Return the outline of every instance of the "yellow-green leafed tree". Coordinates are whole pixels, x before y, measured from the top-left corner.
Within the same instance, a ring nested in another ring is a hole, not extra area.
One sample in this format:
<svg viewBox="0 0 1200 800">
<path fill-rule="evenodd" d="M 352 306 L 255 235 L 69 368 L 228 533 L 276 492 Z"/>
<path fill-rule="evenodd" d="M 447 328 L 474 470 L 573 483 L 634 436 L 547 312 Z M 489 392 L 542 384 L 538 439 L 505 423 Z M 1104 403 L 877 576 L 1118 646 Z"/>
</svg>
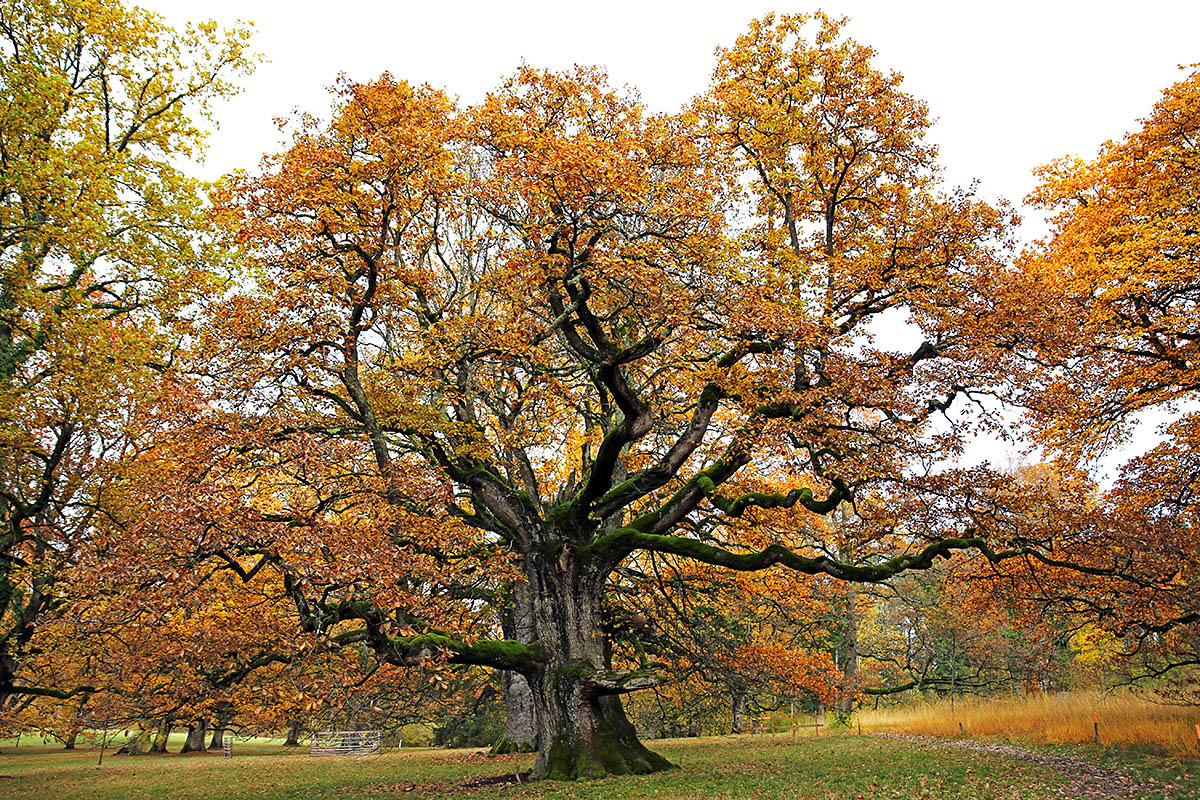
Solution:
<svg viewBox="0 0 1200 800">
<path fill-rule="evenodd" d="M 228 76 L 248 69 L 247 30 L 222 31 L 210 22 L 177 32 L 151 13 L 110 0 L 3 0 L 0 4 L 0 705 L 15 693 L 62 694 L 63 690 L 21 685 L 19 658 L 37 623 L 61 603 L 54 584 L 73 561 L 101 495 L 104 465 L 131 442 L 127 410 L 154 387 L 157 373 L 168 368 L 186 308 L 214 285 L 216 257 L 206 246 L 207 213 L 203 186 L 180 170 L 179 163 L 198 154 L 205 133 L 200 125 L 213 101 L 234 91 Z"/>
</svg>

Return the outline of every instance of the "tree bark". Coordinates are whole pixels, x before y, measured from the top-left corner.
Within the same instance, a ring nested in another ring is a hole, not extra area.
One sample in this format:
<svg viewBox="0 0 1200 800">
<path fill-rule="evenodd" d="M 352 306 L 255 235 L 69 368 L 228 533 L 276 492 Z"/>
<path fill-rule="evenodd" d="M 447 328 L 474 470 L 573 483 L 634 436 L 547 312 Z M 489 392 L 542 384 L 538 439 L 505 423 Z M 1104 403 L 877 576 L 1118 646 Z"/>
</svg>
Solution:
<svg viewBox="0 0 1200 800">
<path fill-rule="evenodd" d="M 653 685 L 646 674 L 612 671 L 601 622 L 599 597 L 608 572 L 575 563 L 569 546 L 555 559 L 534 557 L 526 560 L 536 637 L 547 657 L 547 663 L 527 676 L 533 696 L 538 734 L 538 755 L 533 772 L 535 778 L 570 780 L 617 774 L 644 774 L 672 767 L 669 761 L 647 749 L 637 738 L 636 731 L 625 715 L 618 694 Z"/>
<path fill-rule="evenodd" d="M 521 752 L 534 752 L 537 748 L 537 739 L 536 710 L 532 691 L 526 678 L 518 672 L 507 670 L 500 670 L 499 675 L 505 710 L 505 724 L 502 737 L 493 747 L 491 753 L 498 754 Z"/>
<path fill-rule="evenodd" d="M 153 753 L 166 753 L 170 734 L 172 730 L 172 720 L 166 717 L 160 725 L 154 739 L 150 752 Z"/>
<path fill-rule="evenodd" d="M 131 737 L 129 741 L 118 750 L 118 754 L 133 755 L 143 755 L 150 752 L 151 740 L 151 729 L 147 727 L 138 731 Z"/>
<path fill-rule="evenodd" d="M 204 741 L 207 728 L 207 720 L 201 719 L 189 726 L 187 737 L 179 753 L 202 752 L 206 749 Z"/>
<path fill-rule="evenodd" d="M 223 737 L 232 717 L 230 711 L 221 711 L 217 715 L 208 747 L 209 750 L 219 750 L 223 748 Z"/>
<path fill-rule="evenodd" d="M 747 692 L 740 690 L 735 690 L 733 694 L 731 732 L 734 734 L 743 734 L 747 732 L 746 721 L 746 711 L 748 699 Z"/>
<path fill-rule="evenodd" d="M 287 736 L 283 746 L 288 747 L 300 747 L 300 740 L 299 738 L 303 728 L 302 722 L 297 719 L 289 721 Z"/>
<path fill-rule="evenodd" d="M 502 737 L 492 748 L 492 754 L 536 751 L 538 739 L 534 699 L 527 677 L 513 670 L 497 670 L 505 707 L 505 725 Z M 533 640 L 535 627 L 528 585 L 523 583 L 513 587 L 511 608 L 503 615 L 502 626 L 504 638 L 527 644 Z"/>
<path fill-rule="evenodd" d="M 856 601 L 858 591 L 856 584 L 848 584 L 840 657 L 843 676 L 841 691 L 838 698 L 837 710 L 848 718 L 853 711 L 857 688 L 858 624 Z"/>
<path fill-rule="evenodd" d="M 0 711 L 9 709 L 22 694 L 16 687 L 20 661 L 36 629 L 37 622 L 51 601 L 50 587 L 58 570 L 37 570 L 32 573 L 30 584 L 23 590 L 19 589 L 12 576 L 13 559 L 0 557 L 0 609 L 4 609 L 7 629 L 0 633 Z M 24 539 L 20 525 L 12 527 L 13 517 L 7 500 L 0 500 L 1 517 L 9 522 L 5 542 L 19 542 Z M 37 543 L 34 548 L 33 561 L 41 564 L 50 548 L 44 543 Z M 37 514 L 38 522 L 44 522 L 45 511 Z M 7 553 L 7 544 L 3 549 Z"/>
</svg>

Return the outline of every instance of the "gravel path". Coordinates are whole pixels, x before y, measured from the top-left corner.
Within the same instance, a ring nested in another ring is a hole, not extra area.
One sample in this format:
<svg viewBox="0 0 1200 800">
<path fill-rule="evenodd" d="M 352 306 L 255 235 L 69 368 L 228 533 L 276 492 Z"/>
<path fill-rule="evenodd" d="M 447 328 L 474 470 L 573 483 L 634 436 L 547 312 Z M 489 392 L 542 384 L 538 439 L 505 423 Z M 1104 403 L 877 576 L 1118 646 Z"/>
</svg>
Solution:
<svg viewBox="0 0 1200 800">
<path fill-rule="evenodd" d="M 1071 798 L 1127 798 L 1139 793 L 1155 792 L 1155 797 L 1173 798 L 1176 786 L 1150 779 L 1137 779 L 1125 772 L 1109 769 L 1084 760 L 1023 749 L 1018 747 L 975 740 L 944 739 L 897 733 L 876 733 L 878 737 L 908 741 L 924 746 L 950 747 L 1004 756 L 1037 764 L 1058 772 L 1068 778 L 1068 782 L 1058 789 L 1057 796 Z"/>
</svg>

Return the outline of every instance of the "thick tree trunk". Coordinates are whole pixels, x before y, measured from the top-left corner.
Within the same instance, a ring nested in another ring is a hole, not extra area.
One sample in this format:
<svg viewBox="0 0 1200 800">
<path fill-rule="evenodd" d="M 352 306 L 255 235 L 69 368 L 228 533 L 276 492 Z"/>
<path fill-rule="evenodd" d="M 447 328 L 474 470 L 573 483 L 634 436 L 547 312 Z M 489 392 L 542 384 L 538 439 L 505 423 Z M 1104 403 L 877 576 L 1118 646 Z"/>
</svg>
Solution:
<svg viewBox="0 0 1200 800">
<path fill-rule="evenodd" d="M 534 752 L 537 748 L 537 733 L 536 712 L 532 691 L 526 676 L 511 670 L 497 670 L 505 707 L 505 725 L 502 737 L 492 748 L 492 754 L 520 752 Z M 529 591 L 527 584 L 521 584 L 513 588 L 512 606 L 502 619 L 502 627 L 505 638 L 527 644 L 533 640 L 535 627 Z"/>
<path fill-rule="evenodd" d="M 538 729 L 538 753 L 533 777 L 566 780 L 599 777 L 609 774 L 643 774 L 670 768 L 671 763 L 649 750 L 638 739 L 634 727 L 626 718 L 618 694 L 648 685 L 645 675 L 612 672 L 600 623 L 600 596 L 605 576 L 575 567 L 568 549 L 556 560 L 536 558 L 527 561 L 536 637 L 549 657 L 547 665 L 529 674 Z"/>
<path fill-rule="evenodd" d="M 168 718 L 162 721 L 156 733 L 150 752 L 153 753 L 166 753 L 170 734 L 172 730 L 172 720 Z"/>
<path fill-rule="evenodd" d="M 745 691 L 735 690 L 733 694 L 731 730 L 733 734 L 743 734 L 747 732 L 746 721 L 746 709 L 748 700 L 748 696 Z"/>
<path fill-rule="evenodd" d="M 300 741 L 299 737 L 302 732 L 303 726 L 301 720 L 290 720 L 287 735 L 284 747 L 296 747 L 300 746 Z"/>
<path fill-rule="evenodd" d="M 638 740 L 636 731 L 625 715 L 619 697 L 613 694 L 593 695 L 574 677 L 561 675 L 536 682 L 535 696 L 539 711 L 539 737 L 550 744 L 539 748 L 533 777 L 563 780 L 603 777 L 610 774 L 643 774 L 671 768 L 670 761 L 649 750 Z"/>
<path fill-rule="evenodd" d="M 231 720 L 232 716 L 230 712 L 226 711 L 222 711 L 217 715 L 208 747 L 209 750 L 219 750 L 223 748 L 223 737 Z"/>
<path fill-rule="evenodd" d="M 188 735 L 179 753 L 202 752 L 206 749 L 204 741 L 207 728 L 207 720 L 201 719 L 188 727 Z"/>
<path fill-rule="evenodd" d="M 493 746 L 491 753 L 498 754 L 521 752 L 534 752 L 537 748 L 537 736 L 536 713 L 532 691 L 525 676 L 510 670 L 500 670 L 499 675 L 505 708 L 505 724 L 502 738 Z"/>
</svg>

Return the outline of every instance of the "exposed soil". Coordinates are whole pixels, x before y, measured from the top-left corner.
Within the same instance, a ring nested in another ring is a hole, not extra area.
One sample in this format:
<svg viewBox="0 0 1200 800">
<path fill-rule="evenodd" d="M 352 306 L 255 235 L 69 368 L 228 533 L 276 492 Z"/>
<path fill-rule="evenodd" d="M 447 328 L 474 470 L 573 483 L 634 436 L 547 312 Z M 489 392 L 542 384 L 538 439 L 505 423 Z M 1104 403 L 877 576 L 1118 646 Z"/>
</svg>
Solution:
<svg viewBox="0 0 1200 800">
<path fill-rule="evenodd" d="M 437 784 L 396 783 L 384 784 L 361 788 L 348 788 L 339 790 L 340 793 L 355 794 L 373 794 L 392 795 L 420 791 L 424 793 L 432 792 L 452 797 L 457 797 L 465 793 L 484 788 L 498 788 L 525 783 L 531 780 L 531 773 L 527 771 L 519 773 L 511 773 L 495 776 L 488 776 L 455 783 Z"/>
<path fill-rule="evenodd" d="M 502 775 L 480 778 L 460 783 L 459 787 L 463 789 L 471 789 L 496 786 L 515 783 L 524 783 L 530 780 L 531 772 L 525 772 L 523 773 L 506 774 Z"/>
</svg>

